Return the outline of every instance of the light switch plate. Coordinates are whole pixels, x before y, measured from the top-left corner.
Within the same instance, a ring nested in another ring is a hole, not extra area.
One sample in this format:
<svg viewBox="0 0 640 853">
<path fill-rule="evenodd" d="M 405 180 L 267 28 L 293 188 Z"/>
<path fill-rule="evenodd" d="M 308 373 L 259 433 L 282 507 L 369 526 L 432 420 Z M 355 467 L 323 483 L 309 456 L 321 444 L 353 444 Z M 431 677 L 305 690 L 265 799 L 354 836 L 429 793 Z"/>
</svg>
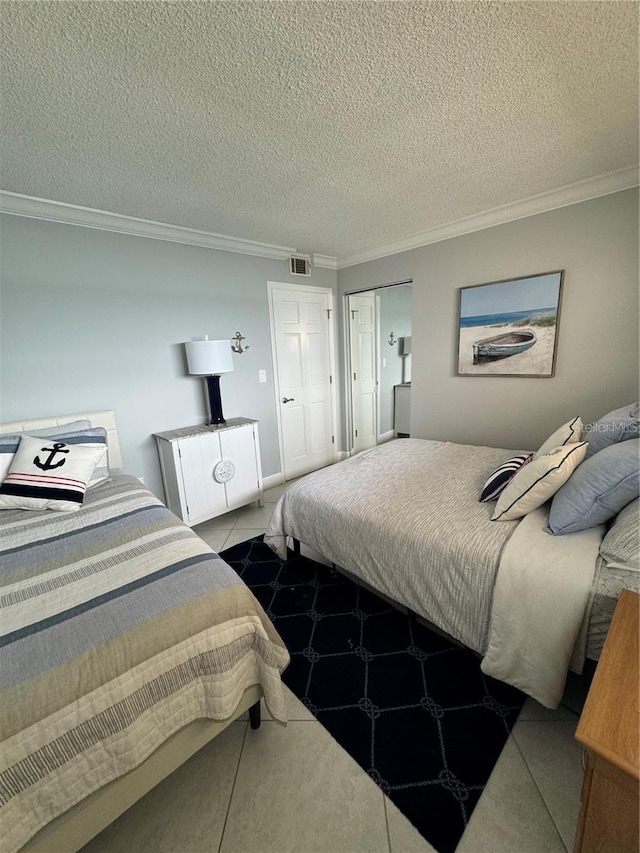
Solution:
<svg viewBox="0 0 640 853">
<path fill-rule="evenodd" d="M 266 378 L 266 370 L 259 370 L 259 382 L 262 383 L 266 383 L 267 379 Z"/>
</svg>

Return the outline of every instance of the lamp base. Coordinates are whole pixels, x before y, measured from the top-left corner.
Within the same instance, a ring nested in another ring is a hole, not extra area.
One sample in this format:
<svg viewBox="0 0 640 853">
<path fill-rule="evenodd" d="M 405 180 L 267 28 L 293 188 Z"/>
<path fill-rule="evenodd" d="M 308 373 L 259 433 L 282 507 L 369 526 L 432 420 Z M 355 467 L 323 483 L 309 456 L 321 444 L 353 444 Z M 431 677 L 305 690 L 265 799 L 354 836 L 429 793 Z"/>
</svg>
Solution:
<svg viewBox="0 0 640 853">
<path fill-rule="evenodd" d="M 219 383 L 221 375 L 211 375 L 206 377 L 209 405 L 211 419 L 209 423 L 213 425 L 226 423 L 225 419 L 223 415 L 221 397 Z"/>
</svg>

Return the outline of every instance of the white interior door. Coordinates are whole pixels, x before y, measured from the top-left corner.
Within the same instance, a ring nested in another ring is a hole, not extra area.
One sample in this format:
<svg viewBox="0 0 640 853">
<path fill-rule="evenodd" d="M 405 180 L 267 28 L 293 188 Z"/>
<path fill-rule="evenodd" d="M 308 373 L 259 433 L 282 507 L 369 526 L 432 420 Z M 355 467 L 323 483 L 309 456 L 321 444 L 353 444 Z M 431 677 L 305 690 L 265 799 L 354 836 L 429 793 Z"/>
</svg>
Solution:
<svg viewBox="0 0 640 853">
<path fill-rule="evenodd" d="M 330 289 L 271 283 L 269 285 L 276 386 L 283 469 L 285 481 L 332 463 L 336 460 L 334 401 L 332 383 L 333 365 L 331 324 L 332 296 Z"/>
<path fill-rule="evenodd" d="M 375 310 L 375 294 L 349 295 L 350 349 L 351 369 L 352 426 L 353 430 L 352 442 L 354 453 L 376 445 L 377 441 L 377 359 L 376 346 L 377 334 Z"/>
</svg>

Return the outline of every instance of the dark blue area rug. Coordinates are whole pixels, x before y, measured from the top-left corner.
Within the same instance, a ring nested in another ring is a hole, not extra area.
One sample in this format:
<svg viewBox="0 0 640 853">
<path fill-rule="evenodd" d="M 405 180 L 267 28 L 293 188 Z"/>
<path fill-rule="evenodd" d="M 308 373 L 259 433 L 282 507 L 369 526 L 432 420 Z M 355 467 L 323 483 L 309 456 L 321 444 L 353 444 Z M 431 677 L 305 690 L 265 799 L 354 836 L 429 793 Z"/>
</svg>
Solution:
<svg viewBox="0 0 640 853">
<path fill-rule="evenodd" d="M 287 561 L 280 560 L 258 537 L 221 552 L 221 556 L 236 570 L 263 606 L 289 650 L 292 661 L 282 676 L 285 683 L 439 853 L 454 852 L 526 697 L 521 692 L 482 674 L 478 656 L 457 646 L 332 569 L 290 552 Z"/>
</svg>

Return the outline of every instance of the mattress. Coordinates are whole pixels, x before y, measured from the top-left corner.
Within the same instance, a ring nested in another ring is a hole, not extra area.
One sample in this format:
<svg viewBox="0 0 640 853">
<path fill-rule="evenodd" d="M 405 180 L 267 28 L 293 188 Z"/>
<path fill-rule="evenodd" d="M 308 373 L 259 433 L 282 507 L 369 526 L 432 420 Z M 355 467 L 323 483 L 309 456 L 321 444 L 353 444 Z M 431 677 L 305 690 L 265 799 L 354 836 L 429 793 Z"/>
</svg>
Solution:
<svg viewBox="0 0 640 853">
<path fill-rule="evenodd" d="M 605 562 L 600 556 L 597 565 L 591 598 L 586 647 L 586 657 L 595 660 L 599 659 L 618 600 L 623 589 L 628 589 L 640 594 L 640 575 L 637 571 L 621 569 L 608 569 Z"/>
<path fill-rule="evenodd" d="M 175 732 L 196 719 L 224 720 L 230 718 L 247 687 L 260 685 L 273 718 L 287 720 L 280 674 L 288 662 L 288 653 L 262 608 L 233 570 L 133 477 L 117 477 L 88 492 L 81 510 L 74 513 L 11 511 L 0 512 L 0 704 L 0 849 L 5 853 L 19 849 L 37 830 L 99 788 L 137 766 Z"/>
</svg>

